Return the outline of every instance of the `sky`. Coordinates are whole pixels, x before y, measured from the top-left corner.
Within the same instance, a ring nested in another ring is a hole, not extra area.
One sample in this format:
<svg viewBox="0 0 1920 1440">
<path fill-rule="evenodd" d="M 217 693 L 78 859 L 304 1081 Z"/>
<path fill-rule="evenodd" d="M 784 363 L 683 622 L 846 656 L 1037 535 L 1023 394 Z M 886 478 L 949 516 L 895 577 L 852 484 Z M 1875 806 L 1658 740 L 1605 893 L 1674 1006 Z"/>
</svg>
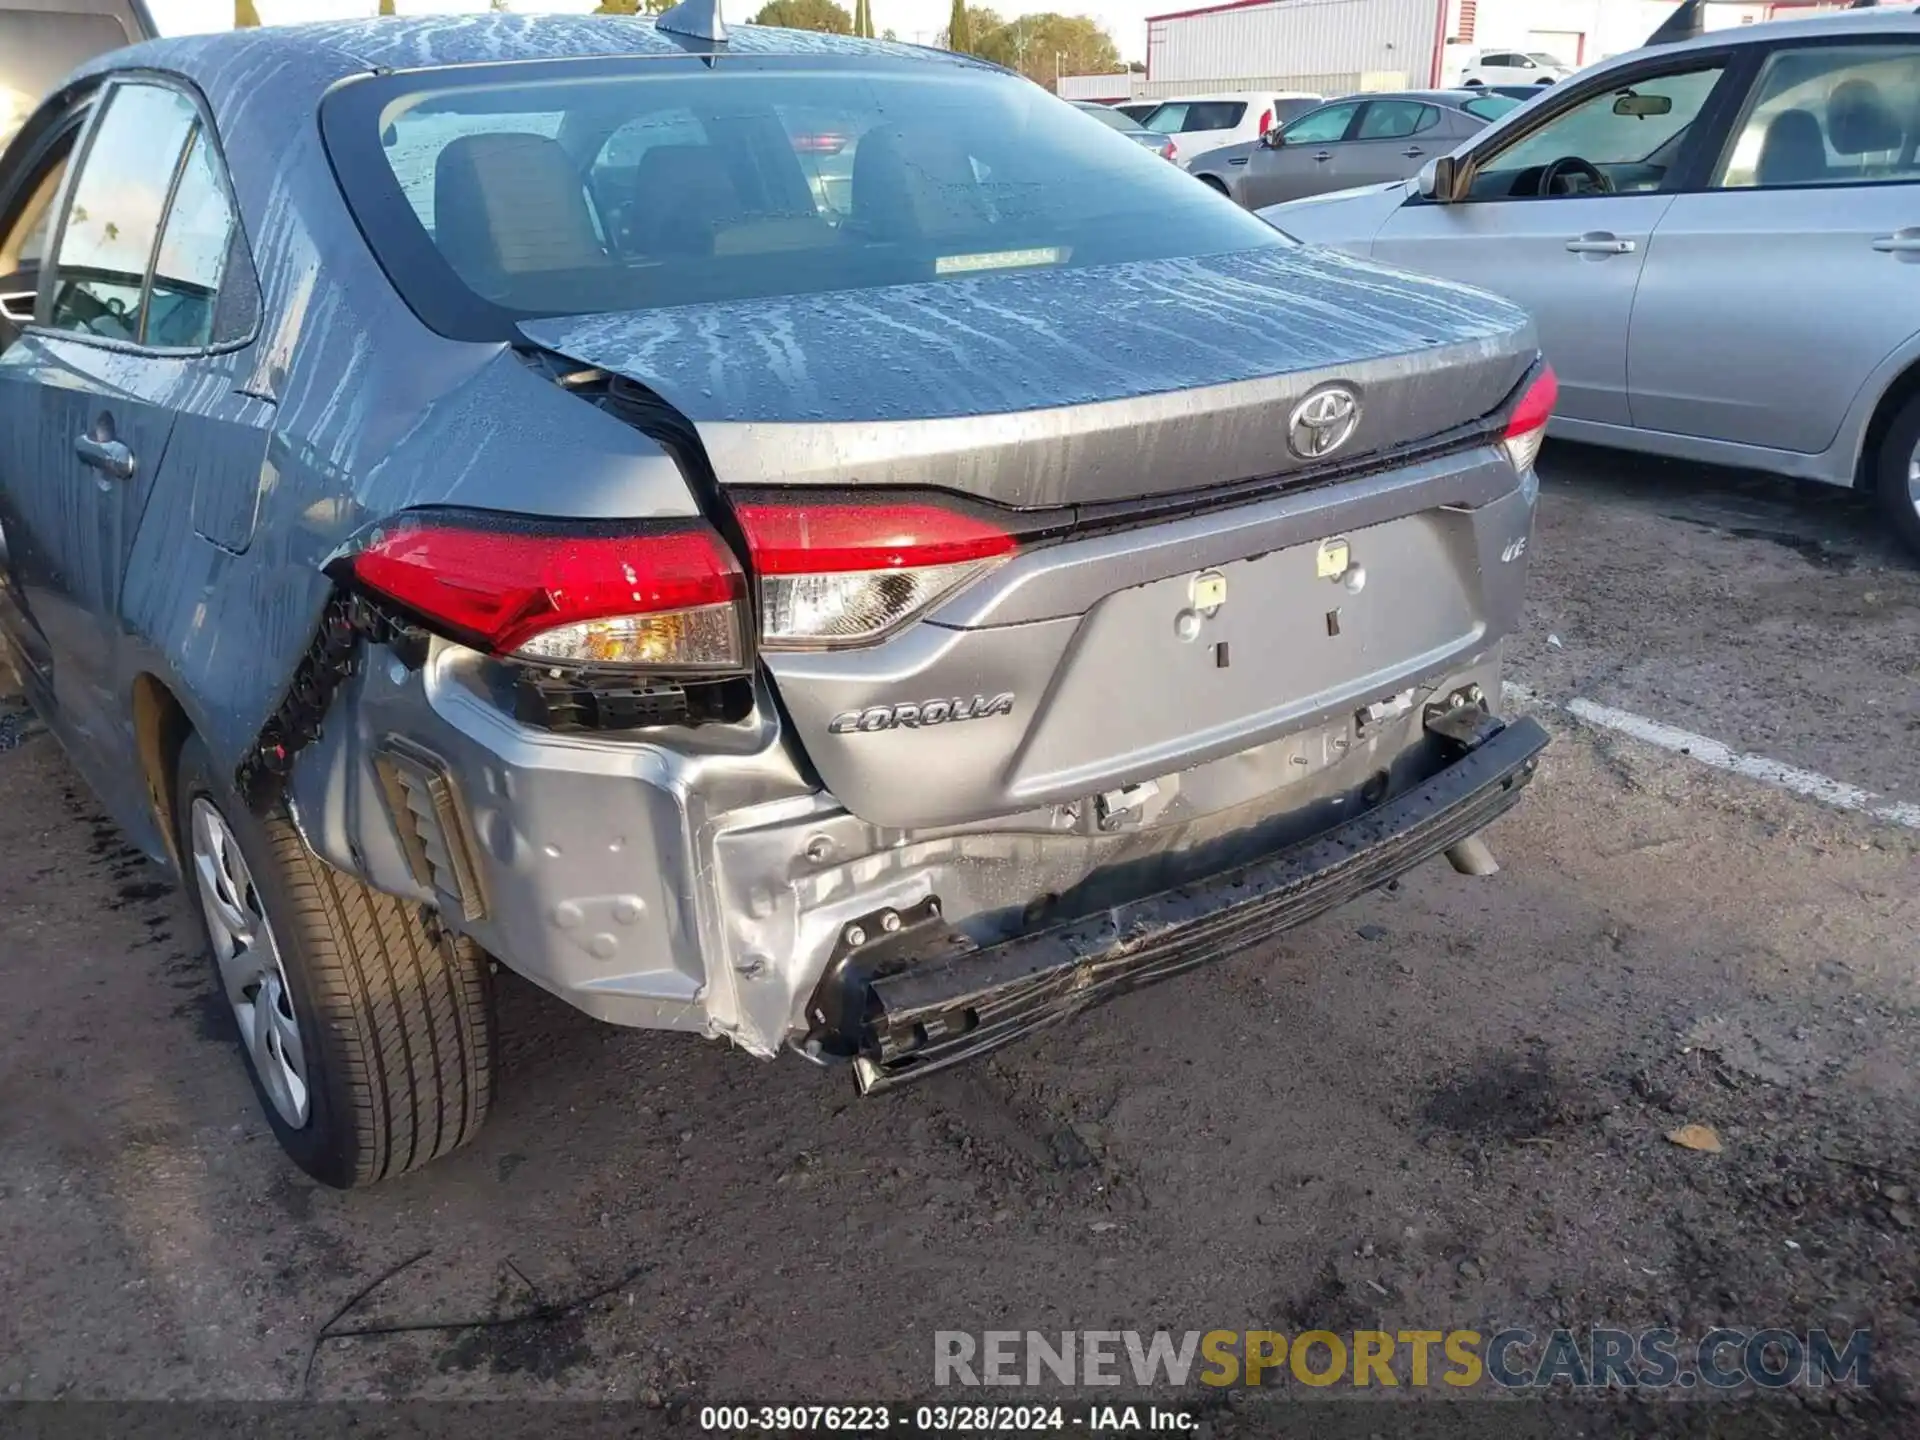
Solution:
<svg viewBox="0 0 1920 1440">
<path fill-rule="evenodd" d="M 1183 7 L 1160 0 L 1037 0 L 1028 7 L 1003 1 L 989 5 L 1006 19 L 1026 9 L 1086 14 L 1107 27 L 1124 60 L 1144 61 L 1146 15 Z M 932 44 L 947 23 L 951 0 L 872 0 L 876 29 L 892 29 L 901 40 Z M 148 0 L 157 24 L 164 35 L 196 33 L 229 28 L 233 12 L 232 0 Z M 308 20 L 354 18 L 373 15 L 378 0 L 255 0 L 263 23 L 273 25 Z M 395 0 L 400 13 L 454 13 L 485 8 L 484 0 Z M 582 12 L 591 9 L 598 0 L 508 0 L 519 13 Z M 761 0 L 723 0 L 726 19 L 743 22 L 759 9 Z"/>
</svg>

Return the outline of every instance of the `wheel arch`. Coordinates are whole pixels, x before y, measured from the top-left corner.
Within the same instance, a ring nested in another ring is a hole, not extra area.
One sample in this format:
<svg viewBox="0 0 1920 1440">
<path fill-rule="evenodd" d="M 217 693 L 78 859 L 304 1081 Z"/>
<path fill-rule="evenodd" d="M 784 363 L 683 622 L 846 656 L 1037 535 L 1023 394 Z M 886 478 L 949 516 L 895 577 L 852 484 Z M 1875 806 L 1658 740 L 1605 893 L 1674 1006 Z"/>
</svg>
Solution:
<svg viewBox="0 0 1920 1440">
<path fill-rule="evenodd" d="M 187 712 L 166 682 L 148 670 L 134 675 L 131 694 L 133 729 L 146 800 L 167 852 L 178 874 L 185 878 L 186 868 L 178 847 L 177 808 L 177 773 L 181 751 L 195 731 Z"/>
<path fill-rule="evenodd" d="M 1920 395 L 1920 353 L 1911 356 L 1881 392 L 1862 432 L 1861 442 L 1855 456 L 1852 483 L 1856 490 L 1869 491 L 1875 489 L 1877 462 L 1881 446 L 1897 415 L 1915 395 Z"/>
</svg>

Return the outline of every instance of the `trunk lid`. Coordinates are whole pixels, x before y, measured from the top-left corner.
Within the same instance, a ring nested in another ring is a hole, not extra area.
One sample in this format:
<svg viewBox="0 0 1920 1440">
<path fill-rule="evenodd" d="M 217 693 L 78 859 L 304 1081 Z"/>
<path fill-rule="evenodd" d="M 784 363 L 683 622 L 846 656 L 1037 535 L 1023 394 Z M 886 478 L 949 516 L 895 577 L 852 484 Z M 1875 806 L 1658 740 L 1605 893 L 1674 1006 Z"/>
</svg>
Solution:
<svg viewBox="0 0 1920 1440">
<path fill-rule="evenodd" d="M 807 487 L 927 486 L 1011 507 L 1089 507 L 1283 475 L 1311 464 L 1288 444 L 1294 406 L 1317 386 L 1338 381 L 1359 395 L 1359 422 L 1336 461 L 1399 450 L 1495 411 L 1535 363 L 1536 344 L 1525 312 L 1483 293 L 1325 251 L 1288 247 L 1202 258 L 523 324 L 535 344 L 652 389 L 695 427 L 720 486 L 808 495 Z M 1345 735 L 1315 730 L 1312 753 L 1281 755 L 1271 747 L 1478 654 L 1517 619 L 1521 565 L 1502 563 L 1501 551 L 1531 520 L 1511 466 L 1488 445 L 1431 457 L 1225 509 L 1171 517 L 1027 548 L 876 645 L 762 654 L 798 738 L 833 796 L 864 820 L 907 828 L 963 824 L 1091 797 L 1245 752 L 1246 784 L 1268 787 L 1317 773 L 1347 754 Z M 1181 813 L 1176 779 L 1150 805 Z M 1364 591 L 1332 566 L 1365 569 Z"/>
<path fill-rule="evenodd" d="M 1329 250 L 1285 246 L 1208 257 L 1000 275 L 978 279 L 526 322 L 519 328 L 535 344 L 649 387 L 693 423 L 722 486 L 932 486 L 1023 509 L 1129 500 L 1280 474 L 1309 464 L 1288 449 L 1287 416 L 1315 385 L 1338 379 L 1361 394 L 1361 419 L 1341 458 L 1396 448 L 1492 411 L 1522 377 L 1537 351 L 1530 319 L 1519 307 L 1466 286 L 1407 274 Z"/>
</svg>

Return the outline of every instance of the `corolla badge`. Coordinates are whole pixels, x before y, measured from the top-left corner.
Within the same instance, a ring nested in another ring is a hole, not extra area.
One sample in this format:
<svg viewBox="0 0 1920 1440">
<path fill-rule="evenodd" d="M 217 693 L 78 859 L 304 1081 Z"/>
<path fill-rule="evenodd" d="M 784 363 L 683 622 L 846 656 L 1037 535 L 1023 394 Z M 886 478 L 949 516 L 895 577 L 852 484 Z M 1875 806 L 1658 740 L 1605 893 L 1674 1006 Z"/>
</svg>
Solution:
<svg viewBox="0 0 1920 1440">
<path fill-rule="evenodd" d="M 1352 437 L 1359 421 L 1360 403 L 1357 393 L 1347 385 L 1333 384 L 1313 390 L 1296 405 L 1289 416 L 1287 437 L 1289 446 L 1298 457 L 1311 460 L 1327 457 Z"/>
<path fill-rule="evenodd" d="M 1010 692 L 997 695 L 931 699 L 925 701 L 846 711 L 834 716 L 827 729 L 833 734 L 868 733 L 898 729 L 914 729 L 1011 714 L 1016 700 Z"/>
</svg>

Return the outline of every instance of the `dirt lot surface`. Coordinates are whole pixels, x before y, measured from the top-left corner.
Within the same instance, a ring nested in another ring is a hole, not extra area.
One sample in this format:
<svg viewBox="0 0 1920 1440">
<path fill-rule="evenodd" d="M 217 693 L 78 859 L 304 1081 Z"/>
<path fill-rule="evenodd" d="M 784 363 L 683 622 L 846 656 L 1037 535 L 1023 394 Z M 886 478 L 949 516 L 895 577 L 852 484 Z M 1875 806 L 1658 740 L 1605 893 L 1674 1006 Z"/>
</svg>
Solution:
<svg viewBox="0 0 1920 1440">
<path fill-rule="evenodd" d="M 1848 813 L 1576 719 L 1564 702 L 1584 697 L 1902 802 L 1920 802 L 1920 578 L 1853 497 L 1561 448 L 1549 455 L 1529 626 L 1511 661 L 1556 737 L 1532 796 L 1491 834 L 1504 871 L 1470 881 L 1437 862 L 1272 946 L 1127 1000 L 979 1066 L 875 1102 L 856 1101 L 845 1075 L 597 1025 L 516 982 L 502 985 L 504 1069 L 493 1119 L 477 1144 L 424 1173 L 367 1193 L 320 1191 L 283 1161 L 258 1113 L 182 897 L 123 844 L 47 737 L 14 709 L 0 735 L 0 1394 L 25 1398 L 562 1396 L 647 1403 L 926 1395 L 935 1329 L 1674 1327 L 1873 1329 L 1872 1391 L 1779 1405 L 1862 1435 L 1920 1431 L 1920 830 Z M 314 1341 L 328 1318 L 392 1266 L 426 1252 L 338 1323 L 345 1328 L 478 1318 L 599 1291 L 602 1297 L 536 1323 Z M 1722 1153 L 1688 1151 L 1664 1137 L 1686 1122 L 1714 1127 Z"/>
</svg>

